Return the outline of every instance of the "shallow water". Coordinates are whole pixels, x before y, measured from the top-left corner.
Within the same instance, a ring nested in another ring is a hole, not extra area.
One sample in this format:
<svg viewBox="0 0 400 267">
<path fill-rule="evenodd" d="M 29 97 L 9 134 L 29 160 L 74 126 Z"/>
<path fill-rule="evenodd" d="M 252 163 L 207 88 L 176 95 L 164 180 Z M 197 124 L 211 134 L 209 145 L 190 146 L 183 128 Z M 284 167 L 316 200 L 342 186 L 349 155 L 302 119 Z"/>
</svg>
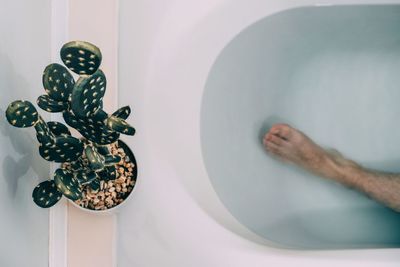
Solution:
<svg viewBox="0 0 400 267">
<path fill-rule="evenodd" d="M 361 194 L 330 181 L 313 176 L 298 168 L 276 161 L 263 150 L 260 139 L 273 123 L 281 122 L 288 123 L 304 132 L 322 146 L 336 148 L 345 155 L 368 167 L 387 171 L 400 172 L 400 129 L 397 125 L 400 108 L 398 104 L 400 99 L 400 6 L 346 6 L 340 7 L 314 7 L 291 10 L 268 17 L 249 27 L 230 42 L 217 59 L 209 75 L 202 102 L 201 131 L 203 156 L 210 179 L 220 199 L 237 219 L 254 232 L 278 245 L 301 249 L 324 249 L 378 247 L 400 247 L 400 215 L 378 204 Z"/>
</svg>

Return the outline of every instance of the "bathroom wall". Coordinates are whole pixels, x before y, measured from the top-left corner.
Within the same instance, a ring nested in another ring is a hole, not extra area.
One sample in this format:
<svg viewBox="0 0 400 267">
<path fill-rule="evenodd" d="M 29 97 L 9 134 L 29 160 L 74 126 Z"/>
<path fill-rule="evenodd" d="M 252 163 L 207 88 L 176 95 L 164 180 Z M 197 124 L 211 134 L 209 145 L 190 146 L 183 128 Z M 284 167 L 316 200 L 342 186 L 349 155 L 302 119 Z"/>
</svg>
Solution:
<svg viewBox="0 0 400 267">
<path fill-rule="evenodd" d="M 2 214 L 0 221 L 0 266 L 10 267 L 21 266 L 41 267 L 48 266 L 48 210 L 39 208 L 33 203 L 31 195 L 33 189 L 39 182 L 48 178 L 49 174 L 49 163 L 42 159 L 38 154 L 35 134 L 33 129 L 19 129 L 9 126 L 4 116 L 4 112 L 11 101 L 18 99 L 23 99 L 35 102 L 38 95 L 44 93 L 41 84 L 41 78 L 43 70 L 50 61 L 50 25 L 51 12 L 50 1 L 10 0 L 2 0 L 0 12 L 1 21 L 0 26 L 0 178 L 0 210 Z M 48 113 L 42 112 L 44 118 L 49 119 Z"/>
</svg>

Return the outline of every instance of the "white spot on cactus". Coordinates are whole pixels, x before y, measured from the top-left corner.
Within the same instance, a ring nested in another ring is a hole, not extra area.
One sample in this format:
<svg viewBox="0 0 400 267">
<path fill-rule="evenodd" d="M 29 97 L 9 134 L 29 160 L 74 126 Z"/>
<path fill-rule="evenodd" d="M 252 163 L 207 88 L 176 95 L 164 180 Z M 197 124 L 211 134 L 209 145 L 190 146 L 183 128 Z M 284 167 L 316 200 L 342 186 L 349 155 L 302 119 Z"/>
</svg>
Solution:
<svg viewBox="0 0 400 267">
<path fill-rule="evenodd" d="M 72 62 L 69 60 L 65 60 L 65 64 L 70 64 Z"/>
<path fill-rule="evenodd" d="M 85 51 L 80 49 L 79 51 L 78 49 L 79 54 L 84 55 L 85 53 Z"/>
<path fill-rule="evenodd" d="M 67 54 L 66 56 L 67 58 L 71 58 L 72 56 L 72 54 Z"/>
</svg>

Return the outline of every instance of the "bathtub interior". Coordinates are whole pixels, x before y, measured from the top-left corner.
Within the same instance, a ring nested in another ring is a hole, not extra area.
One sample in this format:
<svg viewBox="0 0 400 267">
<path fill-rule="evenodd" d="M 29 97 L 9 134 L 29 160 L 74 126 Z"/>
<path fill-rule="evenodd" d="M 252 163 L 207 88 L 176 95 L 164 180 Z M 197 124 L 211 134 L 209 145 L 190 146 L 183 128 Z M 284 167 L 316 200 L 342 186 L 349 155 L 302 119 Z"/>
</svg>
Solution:
<svg viewBox="0 0 400 267">
<path fill-rule="evenodd" d="M 201 110 L 201 142 L 204 162 L 213 187 L 221 200 L 234 217 L 249 229 L 278 246 L 299 249 L 328 249 L 400 247 L 400 215 L 358 193 L 334 182 L 311 175 L 300 169 L 277 161 L 266 153 L 261 144 L 262 136 L 274 122 L 288 123 L 301 130 L 323 146 L 336 148 L 346 156 L 353 159 L 367 167 L 392 172 L 400 172 L 400 128 L 396 124 L 399 112 L 400 86 L 400 35 L 398 30 L 400 23 L 400 7 L 395 5 L 365 6 L 306 7 L 285 11 L 265 18 L 247 28 L 235 37 L 221 52 L 210 71 L 203 96 Z"/>
</svg>

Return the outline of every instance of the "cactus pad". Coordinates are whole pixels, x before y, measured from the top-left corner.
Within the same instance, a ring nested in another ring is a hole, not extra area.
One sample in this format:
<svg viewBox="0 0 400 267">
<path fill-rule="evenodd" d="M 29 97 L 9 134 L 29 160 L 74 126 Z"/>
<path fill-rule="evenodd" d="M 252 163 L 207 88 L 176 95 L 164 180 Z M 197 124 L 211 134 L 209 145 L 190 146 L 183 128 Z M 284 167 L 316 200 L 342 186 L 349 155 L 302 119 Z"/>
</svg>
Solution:
<svg viewBox="0 0 400 267">
<path fill-rule="evenodd" d="M 12 102 L 8 107 L 6 111 L 6 117 L 9 123 L 14 126 L 17 127 L 23 128 L 32 126 L 37 122 L 39 117 L 38 113 L 36 109 L 31 102 L 27 101 L 24 101 L 18 100 L 13 102 Z"/>
<path fill-rule="evenodd" d="M 66 123 L 77 130 L 87 139 L 99 145 L 105 145 L 110 144 L 118 140 L 120 134 L 111 130 L 105 125 L 104 121 L 108 115 L 100 110 L 93 116 L 85 117 L 80 118 L 74 115 L 71 111 L 67 110 L 68 111 L 63 112 L 63 117 Z"/>
<path fill-rule="evenodd" d="M 98 179 L 93 180 L 89 185 L 90 187 L 93 191 L 98 191 L 100 188 L 100 180 Z"/>
<path fill-rule="evenodd" d="M 111 165 L 113 166 L 108 166 L 104 168 L 104 169 L 99 172 L 98 171 L 98 175 L 102 180 L 107 181 L 111 180 L 116 179 L 116 169 L 115 165 Z"/>
<path fill-rule="evenodd" d="M 44 208 L 48 208 L 54 205 L 61 199 L 62 195 L 57 189 L 54 180 L 49 180 L 42 182 L 37 186 L 35 188 L 32 193 L 33 201 L 40 207 Z"/>
<path fill-rule="evenodd" d="M 46 146 L 50 146 L 54 144 L 55 142 L 55 136 L 51 131 L 45 121 L 39 116 L 39 118 L 38 122 L 34 126 L 37 133 L 36 135 L 39 142 L 44 145 Z"/>
<path fill-rule="evenodd" d="M 81 77 L 77 82 L 72 93 L 71 107 L 75 115 L 82 117 L 87 117 L 97 112 L 100 108 L 101 103 L 105 93 L 106 85 L 106 78 L 103 72 L 99 69 L 96 73 L 88 77 Z"/>
<path fill-rule="evenodd" d="M 90 75 L 96 72 L 101 63 L 102 57 L 101 53 L 98 47 L 90 43 L 81 41 L 74 41 L 67 43 L 62 47 L 60 52 L 61 58 L 65 65 L 72 71 L 80 75 Z"/>
<path fill-rule="evenodd" d="M 88 145 L 87 147 L 86 145 L 85 152 L 86 158 L 88 159 L 89 163 L 91 169 L 97 171 L 95 170 L 100 170 L 104 168 L 104 165 L 105 161 L 104 156 L 97 152 L 97 150 L 94 146 Z"/>
<path fill-rule="evenodd" d="M 55 138 L 55 143 L 49 146 L 47 145 L 41 144 L 39 148 L 39 152 L 42 157 L 48 161 L 52 161 L 60 163 L 65 162 L 72 162 L 78 160 L 82 154 L 83 150 L 83 143 L 78 139 L 74 137 L 70 136 L 60 136 Z"/>
<path fill-rule="evenodd" d="M 46 95 L 42 95 L 38 97 L 37 102 L 38 106 L 44 110 L 48 112 L 53 112 L 51 113 L 57 112 L 61 112 L 67 109 L 68 107 L 68 102 L 59 101 L 53 100 L 50 96 Z"/>
<path fill-rule="evenodd" d="M 76 172 L 75 175 L 76 178 L 81 185 L 89 184 L 90 183 L 97 178 L 97 174 L 93 171 L 89 171 L 89 172 L 86 170 L 80 170 Z"/>
<path fill-rule="evenodd" d="M 49 129 L 54 135 L 55 136 L 67 136 L 71 135 L 71 134 L 67 126 L 66 126 L 62 123 L 54 121 L 50 121 L 46 123 Z"/>
<path fill-rule="evenodd" d="M 125 106 L 120 108 L 112 114 L 114 116 L 122 119 L 125 120 L 128 118 L 131 112 L 131 110 L 129 106 Z"/>
<path fill-rule="evenodd" d="M 117 155 L 115 156 L 111 155 L 107 155 L 105 156 L 104 157 L 104 165 L 108 166 L 117 164 L 117 163 L 121 161 L 121 157 Z"/>
<path fill-rule="evenodd" d="M 122 133 L 128 135 L 134 135 L 135 133 L 135 129 L 131 126 L 124 120 L 120 118 L 114 116 L 110 116 L 106 121 L 107 126 L 111 129 L 117 132 Z"/>
<path fill-rule="evenodd" d="M 107 146 L 97 145 L 96 144 L 96 148 L 99 153 L 104 156 L 111 154 L 110 153 L 110 152 Z"/>
<path fill-rule="evenodd" d="M 72 200 L 76 200 L 81 198 L 82 194 L 82 192 L 79 184 L 72 173 L 66 170 L 62 169 L 57 169 L 55 173 L 54 174 L 54 180 L 57 188 L 63 195 Z"/>
<path fill-rule="evenodd" d="M 47 66 L 44 71 L 42 78 L 43 85 L 47 94 L 55 101 L 61 101 L 65 102 L 68 101 L 72 92 L 75 82 L 73 77 L 65 67 L 56 63 L 54 63 Z"/>
</svg>

